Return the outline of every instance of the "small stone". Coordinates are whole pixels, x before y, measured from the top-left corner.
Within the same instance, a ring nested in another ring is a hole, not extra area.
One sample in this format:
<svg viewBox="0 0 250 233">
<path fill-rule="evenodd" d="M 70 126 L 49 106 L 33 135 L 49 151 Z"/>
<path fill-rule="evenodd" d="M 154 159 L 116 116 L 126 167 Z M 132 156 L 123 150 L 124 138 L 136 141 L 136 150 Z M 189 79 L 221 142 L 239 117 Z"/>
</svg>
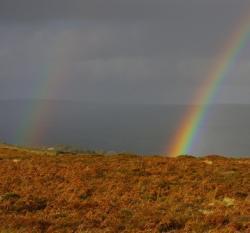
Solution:
<svg viewBox="0 0 250 233">
<path fill-rule="evenodd" d="M 209 165 L 212 165 L 214 163 L 212 161 L 208 160 L 204 160 L 203 162 Z"/>
<path fill-rule="evenodd" d="M 223 201 L 222 201 L 224 205 L 230 207 L 228 206 L 233 206 L 235 202 L 235 200 L 231 198 L 227 197 L 224 197 Z"/>
<path fill-rule="evenodd" d="M 15 163 L 17 163 L 21 161 L 20 159 L 13 159 L 12 161 Z"/>
<path fill-rule="evenodd" d="M 50 147 L 46 149 L 49 151 L 55 151 L 55 148 L 54 147 Z"/>
</svg>

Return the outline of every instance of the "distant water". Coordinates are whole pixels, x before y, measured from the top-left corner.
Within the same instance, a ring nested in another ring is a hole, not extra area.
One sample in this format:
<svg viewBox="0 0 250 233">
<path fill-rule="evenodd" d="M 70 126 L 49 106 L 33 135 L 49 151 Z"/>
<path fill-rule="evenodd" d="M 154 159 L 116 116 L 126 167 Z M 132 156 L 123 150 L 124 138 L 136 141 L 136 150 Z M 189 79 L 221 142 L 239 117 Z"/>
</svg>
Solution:
<svg viewBox="0 0 250 233">
<path fill-rule="evenodd" d="M 177 105 L 123 105 L 93 104 L 77 102 L 63 101 L 0 101 L 0 139 L 12 144 L 18 144 L 17 137 L 17 131 L 20 127 L 21 120 L 27 118 L 27 114 L 34 104 L 39 105 L 43 104 L 50 105 L 50 109 L 53 109 L 48 118 L 42 119 L 41 123 L 46 129 L 45 133 L 39 142 L 33 145 L 28 141 L 24 144 L 30 146 L 37 146 L 70 145 L 78 148 L 121 152 L 124 151 L 142 154 L 162 154 L 167 146 L 174 132 L 180 121 L 184 116 L 186 111 L 189 106 Z M 200 137 L 200 143 L 195 146 L 193 153 L 202 155 L 209 154 L 220 154 L 234 156 L 250 156 L 250 105 L 214 105 L 210 107 L 208 120 L 202 125 Z"/>
</svg>

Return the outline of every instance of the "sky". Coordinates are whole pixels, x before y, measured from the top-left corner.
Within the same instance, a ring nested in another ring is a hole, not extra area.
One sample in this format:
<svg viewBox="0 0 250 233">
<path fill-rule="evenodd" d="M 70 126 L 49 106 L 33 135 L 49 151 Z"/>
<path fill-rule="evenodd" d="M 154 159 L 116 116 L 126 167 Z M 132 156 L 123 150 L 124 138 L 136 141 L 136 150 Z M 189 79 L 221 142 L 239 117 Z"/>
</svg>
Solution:
<svg viewBox="0 0 250 233">
<path fill-rule="evenodd" d="M 240 19 L 250 7 L 250 0 L 125 0 L 31 0 L 0 0 L 0 100 L 11 99 L 50 99 L 84 101 L 107 103 L 168 104 L 186 104 L 193 103 L 193 97 L 208 75 L 223 46 L 229 39 Z M 250 103 L 250 41 L 248 42 L 236 64 L 222 85 L 216 103 Z"/>
</svg>

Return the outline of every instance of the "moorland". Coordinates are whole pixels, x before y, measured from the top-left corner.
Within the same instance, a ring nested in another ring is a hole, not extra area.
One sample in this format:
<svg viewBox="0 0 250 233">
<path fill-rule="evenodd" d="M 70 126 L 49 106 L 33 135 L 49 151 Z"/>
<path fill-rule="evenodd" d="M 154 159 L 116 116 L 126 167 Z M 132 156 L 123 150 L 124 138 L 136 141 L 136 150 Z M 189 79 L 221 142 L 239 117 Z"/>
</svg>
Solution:
<svg viewBox="0 0 250 233">
<path fill-rule="evenodd" d="M 184 156 L 173 158 L 158 156 L 140 156 L 129 154 L 104 155 L 100 154 L 74 153 L 60 151 L 27 149 L 6 145 L 0 145 L 0 233 L 33 232 L 37 233 L 50 232 L 102 233 L 125 232 L 137 233 L 148 232 L 191 232 L 198 233 L 202 232 L 221 233 L 250 232 L 250 158 L 229 158 L 213 155 L 200 157 Z"/>
</svg>

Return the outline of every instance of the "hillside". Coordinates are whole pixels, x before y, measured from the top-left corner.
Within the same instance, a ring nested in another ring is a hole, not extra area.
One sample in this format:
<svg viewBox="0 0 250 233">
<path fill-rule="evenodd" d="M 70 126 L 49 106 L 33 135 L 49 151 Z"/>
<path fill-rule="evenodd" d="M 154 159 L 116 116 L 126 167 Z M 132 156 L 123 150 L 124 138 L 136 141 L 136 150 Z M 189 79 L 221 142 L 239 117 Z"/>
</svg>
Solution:
<svg viewBox="0 0 250 233">
<path fill-rule="evenodd" d="M 118 155 L 112 156 L 56 154 L 50 151 L 40 151 L 24 149 L 4 145 L 0 147 L 0 232 L 4 233 L 9 232 L 78 232 L 94 233 L 103 232 L 132 232 L 136 233 L 145 232 L 208 232 L 212 233 L 241 232 L 250 232 L 250 159 L 233 159 L 216 156 L 208 156 L 203 158 L 185 157 L 174 158 L 160 157 L 141 157 L 130 155 Z"/>
</svg>

